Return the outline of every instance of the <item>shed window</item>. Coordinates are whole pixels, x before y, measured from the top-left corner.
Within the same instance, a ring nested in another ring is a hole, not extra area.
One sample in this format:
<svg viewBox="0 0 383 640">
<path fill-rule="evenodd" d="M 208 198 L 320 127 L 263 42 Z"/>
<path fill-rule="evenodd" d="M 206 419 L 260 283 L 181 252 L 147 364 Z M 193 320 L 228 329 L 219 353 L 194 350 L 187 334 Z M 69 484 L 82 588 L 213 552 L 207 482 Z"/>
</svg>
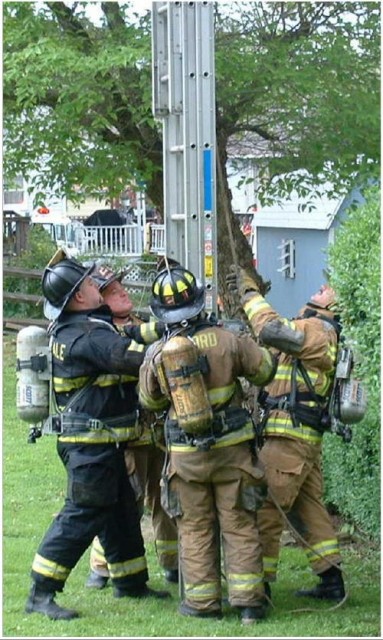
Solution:
<svg viewBox="0 0 383 640">
<path fill-rule="evenodd" d="M 285 278 L 295 278 L 295 241 L 292 239 L 287 240 L 283 239 L 278 248 L 280 252 L 279 260 L 282 266 L 276 270 L 283 274 Z"/>
</svg>

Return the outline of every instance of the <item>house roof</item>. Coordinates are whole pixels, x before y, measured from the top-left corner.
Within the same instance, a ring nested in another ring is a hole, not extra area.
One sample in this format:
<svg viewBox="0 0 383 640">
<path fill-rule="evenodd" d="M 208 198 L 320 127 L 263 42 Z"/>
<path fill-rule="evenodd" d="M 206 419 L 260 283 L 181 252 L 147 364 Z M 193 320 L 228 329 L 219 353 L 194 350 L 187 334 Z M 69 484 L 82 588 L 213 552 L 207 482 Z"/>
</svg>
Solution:
<svg viewBox="0 0 383 640">
<path fill-rule="evenodd" d="M 300 228 L 326 230 L 330 228 L 334 219 L 338 212 L 344 199 L 344 196 L 339 196 L 335 198 L 330 198 L 325 194 L 324 189 L 321 195 L 314 195 L 311 197 L 302 198 L 294 191 L 289 199 L 283 199 L 280 203 L 267 206 L 259 206 L 254 216 L 254 225 L 261 227 L 277 227 Z"/>
</svg>

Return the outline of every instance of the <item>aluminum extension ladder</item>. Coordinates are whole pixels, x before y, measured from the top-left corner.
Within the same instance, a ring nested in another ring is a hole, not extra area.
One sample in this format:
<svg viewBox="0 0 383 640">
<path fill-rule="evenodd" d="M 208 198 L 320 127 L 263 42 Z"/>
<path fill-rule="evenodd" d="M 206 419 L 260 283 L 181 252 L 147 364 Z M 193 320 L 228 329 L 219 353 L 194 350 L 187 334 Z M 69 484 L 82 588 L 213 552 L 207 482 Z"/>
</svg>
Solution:
<svg viewBox="0 0 383 640">
<path fill-rule="evenodd" d="M 164 1 L 155 0 L 152 5 L 153 114 L 157 119 L 162 120 L 163 134 L 164 200 L 165 253 L 193 272 L 205 286 L 206 312 L 217 312 L 217 234 L 216 211 L 216 133 L 215 110 L 214 29 L 214 2 Z"/>
</svg>

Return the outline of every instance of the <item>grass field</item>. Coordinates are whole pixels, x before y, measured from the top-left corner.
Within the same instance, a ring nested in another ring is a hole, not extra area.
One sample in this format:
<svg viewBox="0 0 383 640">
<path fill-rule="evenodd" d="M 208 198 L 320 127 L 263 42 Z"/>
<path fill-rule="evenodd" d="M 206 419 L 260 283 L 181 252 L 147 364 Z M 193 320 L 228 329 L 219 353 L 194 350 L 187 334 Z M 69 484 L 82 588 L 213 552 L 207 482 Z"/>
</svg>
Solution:
<svg viewBox="0 0 383 640">
<path fill-rule="evenodd" d="M 30 585 L 30 567 L 36 549 L 54 514 L 60 510 L 64 499 L 66 482 L 65 471 L 56 453 L 54 436 L 41 438 L 34 444 L 27 444 L 28 426 L 17 418 L 15 402 L 15 335 L 4 336 L 3 347 L 3 604 L 2 637 L 22 638 L 95 637 L 259 637 L 263 638 L 306 637 L 320 638 L 381 637 L 380 618 L 380 565 L 379 548 L 357 536 L 343 547 L 345 577 L 349 598 L 342 607 L 331 610 L 331 604 L 299 599 L 292 594 L 297 587 L 313 585 L 316 581 L 309 571 L 303 552 L 294 545 L 284 546 L 282 550 L 279 580 L 273 589 L 273 606 L 267 619 L 256 625 L 245 627 L 241 625 L 237 613 L 226 606 L 223 621 L 189 619 L 178 614 L 179 595 L 177 585 L 168 585 L 173 597 L 161 603 L 150 601 L 133 601 L 113 598 L 111 587 L 99 592 L 83 588 L 88 571 L 89 551 L 84 555 L 70 576 L 63 594 L 58 595 L 57 601 L 65 606 L 78 609 L 82 614 L 80 618 L 66 622 L 50 620 L 39 614 L 25 615 L 24 608 Z M 151 586 L 164 589 L 165 583 L 157 563 L 146 515 L 144 522 L 144 528 Z M 312 609 L 299 613 L 294 610 L 304 607 Z"/>
</svg>

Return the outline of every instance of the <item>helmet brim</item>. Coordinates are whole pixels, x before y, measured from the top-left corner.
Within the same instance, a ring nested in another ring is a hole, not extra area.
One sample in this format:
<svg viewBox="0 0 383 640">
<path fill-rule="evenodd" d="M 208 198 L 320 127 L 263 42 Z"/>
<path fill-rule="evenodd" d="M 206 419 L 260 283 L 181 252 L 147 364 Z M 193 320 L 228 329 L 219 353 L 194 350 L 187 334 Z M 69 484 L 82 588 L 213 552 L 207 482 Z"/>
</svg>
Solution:
<svg viewBox="0 0 383 640">
<path fill-rule="evenodd" d="M 180 322 L 183 320 L 187 320 L 197 315 L 203 310 L 205 303 L 204 295 L 205 291 L 204 287 L 201 287 L 197 293 L 194 302 L 183 305 L 176 308 L 167 308 L 155 301 L 151 302 L 150 307 L 151 311 L 156 318 L 167 324 L 175 324 Z"/>
<path fill-rule="evenodd" d="M 84 273 L 81 277 L 76 284 L 66 296 L 60 304 L 56 306 L 46 299 L 44 301 L 44 315 L 48 320 L 53 321 L 57 319 L 60 315 L 71 298 L 81 285 L 86 278 L 92 273 L 95 268 L 95 263 L 93 263 Z"/>
</svg>

